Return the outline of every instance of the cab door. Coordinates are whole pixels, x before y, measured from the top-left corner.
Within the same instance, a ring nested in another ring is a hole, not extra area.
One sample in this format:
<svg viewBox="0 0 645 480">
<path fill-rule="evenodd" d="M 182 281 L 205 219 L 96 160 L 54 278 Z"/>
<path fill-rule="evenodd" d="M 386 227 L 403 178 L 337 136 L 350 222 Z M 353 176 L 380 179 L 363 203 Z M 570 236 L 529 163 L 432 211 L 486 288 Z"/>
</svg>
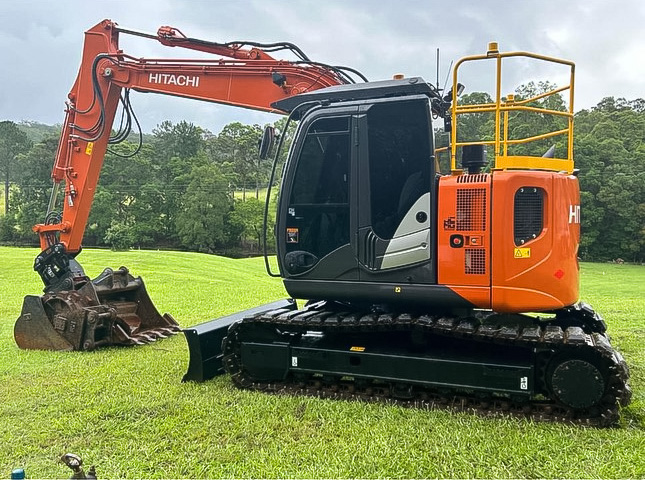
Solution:
<svg viewBox="0 0 645 480">
<path fill-rule="evenodd" d="M 359 128 L 361 135 L 359 151 L 358 239 L 357 243 L 361 280 L 391 282 L 436 283 L 435 270 L 433 266 L 434 223 L 435 173 L 432 131 L 428 98 L 423 95 L 375 102 L 361 108 Z"/>
<path fill-rule="evenodd" d="M 309 114 L 300 126 L 284 174 L 283 190 L 280 195 L 280 215 L 278 223 L 278 254 L 283 276 L 305 279 L 328 280 L 340 279 L 349 280 L 358 278 L 356 256 L 351 244 L 351 225 L 355 223 L 355 209 L 349 208 L 355 196 L 352 171 L 356 156 L 356 142 L 351 139 L 355 120 L 356 107 L 330 108 Z"/>
</svg>

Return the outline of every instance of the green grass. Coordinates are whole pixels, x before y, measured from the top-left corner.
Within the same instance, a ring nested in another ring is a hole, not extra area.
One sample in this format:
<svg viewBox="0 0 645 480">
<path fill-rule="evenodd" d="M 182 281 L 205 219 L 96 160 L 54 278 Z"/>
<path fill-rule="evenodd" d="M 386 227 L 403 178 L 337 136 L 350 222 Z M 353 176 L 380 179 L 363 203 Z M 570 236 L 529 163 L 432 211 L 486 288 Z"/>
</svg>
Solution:
<svg viewBox="0 0 645 480">
<path fill-rule="evenodd" d="M 266 196 L 267 188 L 265 187 L 258 190 L 258 200 L 264 203 Z M 256 189 L 252 187 L 246 190 L 246 199 L 255 198 L 256 194 Z M 244 192 L 241 190 L 236 190 L 234 193 L 234 198 L 240 200 L 244 198 Z M 277 190 L 273 189 L 274 193 Z"/>
<path fill-rule="evenodd" d="M 582 266 L 582 295 L 607 319 L 614 344 L 623 352 L 632 370 L 633 403 L 623 411 L 620 427 L 605 430 L 503 418 L 488 419 L 469 414 L 419 410 L 383 405 L 267 395 L 236 390 L 226 376 L 202 384 L 180 383 L 189 357 L 182 334 L 145 347 L 109 349 L 87 353 L 20 351 L 13 341 L 13 323 L 19 314 L 23 295 L 41 292 L 40 281 L 31 269 L 36 250 L 0 247 L 3 267 L 0 272 L 0 477 L 21 466 L 30 478 L 65 478 L 70 472 L 56 461 L 65 452 L 79 453 L 87 464 L 96 464 L 99 478 L 190 478 L 239 477 L 289 478 L 385 477 L 532 478 L 645 478 L 645 321 L 645 267 L 589 263 Z M 120 253 L 87 249 L 79 258 L 90 276 L 97 275 L 104 267 L 125 265 L 145 279 L 148 291 L 161 312 L 169 311 L 184 326 L 286 296 L 279 280 L 265 276 L 262 259 L 235 260 L 192 253 L 136 251 Z"/>
</svg>

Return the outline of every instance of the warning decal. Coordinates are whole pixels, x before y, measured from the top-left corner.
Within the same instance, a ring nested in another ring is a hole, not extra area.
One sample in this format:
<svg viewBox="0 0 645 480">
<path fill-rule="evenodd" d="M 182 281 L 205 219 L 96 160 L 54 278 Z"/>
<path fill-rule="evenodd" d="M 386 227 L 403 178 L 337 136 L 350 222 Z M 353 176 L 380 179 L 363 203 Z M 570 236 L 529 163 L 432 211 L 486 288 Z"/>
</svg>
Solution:
<svg viewBox="0 0 645 480">
<path fill-rule="evenodd" d="M 287 228 L 286 231 L 286 243 L 299 243 L 299 232 L 298 228 Z"/>
<path fill-rule="evenodd" d="M 515 248 L 514 251 L 514 258 L 530 258 L 531 256 L 531 249 L 529 248 Z"/>
</svg>

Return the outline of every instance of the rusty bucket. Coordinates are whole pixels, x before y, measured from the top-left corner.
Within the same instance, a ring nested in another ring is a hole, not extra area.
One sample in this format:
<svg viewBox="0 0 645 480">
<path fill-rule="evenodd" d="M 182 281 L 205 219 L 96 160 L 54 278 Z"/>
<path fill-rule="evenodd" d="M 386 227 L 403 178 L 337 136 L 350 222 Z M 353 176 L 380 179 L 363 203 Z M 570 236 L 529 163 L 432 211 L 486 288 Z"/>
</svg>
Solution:
<svg viewBox="0 0 645 480">
<path fill-rule="evenodd" d="M 116 270 L 106 269 L 97 277 L 74 290 L 64 290 L 47 293 L 41 296 L 31 295 L 25 297 L 21 314 L 14 327 L 14 335 L 17 345 L 24 349 L 55 350 L 65 351 L 78 350 L 92 350 L 103 346 L 136 345 L 148 343 L 174 334 L 180 331 L 180 327 L 170 314 L 160 315 L 151 300 L 140 277 L 134 278 L 125 266 Z"/>
</svg>

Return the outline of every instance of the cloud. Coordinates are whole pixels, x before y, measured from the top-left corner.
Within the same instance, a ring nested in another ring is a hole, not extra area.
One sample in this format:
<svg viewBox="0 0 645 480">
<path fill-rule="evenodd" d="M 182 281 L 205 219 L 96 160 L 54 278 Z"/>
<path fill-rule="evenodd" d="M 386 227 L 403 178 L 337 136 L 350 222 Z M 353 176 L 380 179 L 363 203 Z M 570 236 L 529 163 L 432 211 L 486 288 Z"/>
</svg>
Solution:
<svg viewBox="0 0 645 480">
<path fill-rule="evenodd" d="M 435 83 L 437 47 L 441 50 L 441 84 L 446 77 L 452 59 L 484 52 L 489 41 L 497 40 L 503 50 L 528 50 L 574 60 L 577 65 L 576 76 L 577 108 L 589 108 L 608 95 L 631 99 L 643 96 L 645 40 L 645 3 L 638 0 L 608 2 L 596 0 L 546 0 L 539 2 L 494 0 L 485 2 L 469 0 L 459 2 L 408 0 L 389 2 L 328 0 L 321 2 L 307 0 L 289 3 L 277 0 L 250 0 L 234 2 L 199 0 L 93 0 L 89 9 L 88 2 L 80 0 L 37 1 L 25 0 L 0 4 L 0 40 L 3 46 L 3 67 L 0 71 L 0 119 L 39 121 L 45 123 L 57 123 L 63 120 L 64 101 L 77 73 L 84 31 L 104 18 L 111 18 L 124 27 L 155 33 L 161 24 L 179 27 L 186 35 L 216 41 L 245 40 L 294 42 L 315 60 L 354 67 L 373 80 L 389 78 L 395 73 L 423 77 Z M 151 95 L 133 95 L 134 106 L 147 132 L 166 119 L 191 121 L 216 132 L 229 121 L 270 122 L 276 117 L 234 108 Z M 127 52 L 139 56 L 193 56 L 182 50 L 166 48 L 154 42 L 124 37 L 122 43 Z M 519 82 L 563 77 L 562 73 L 526 64 L 517 64 L 515 70 L 507 72 L 506 84 L 510 90 Z M 477 72 L 464 82 L 470 91 L 481 90 L 485 85 Z"/>
</svg>

